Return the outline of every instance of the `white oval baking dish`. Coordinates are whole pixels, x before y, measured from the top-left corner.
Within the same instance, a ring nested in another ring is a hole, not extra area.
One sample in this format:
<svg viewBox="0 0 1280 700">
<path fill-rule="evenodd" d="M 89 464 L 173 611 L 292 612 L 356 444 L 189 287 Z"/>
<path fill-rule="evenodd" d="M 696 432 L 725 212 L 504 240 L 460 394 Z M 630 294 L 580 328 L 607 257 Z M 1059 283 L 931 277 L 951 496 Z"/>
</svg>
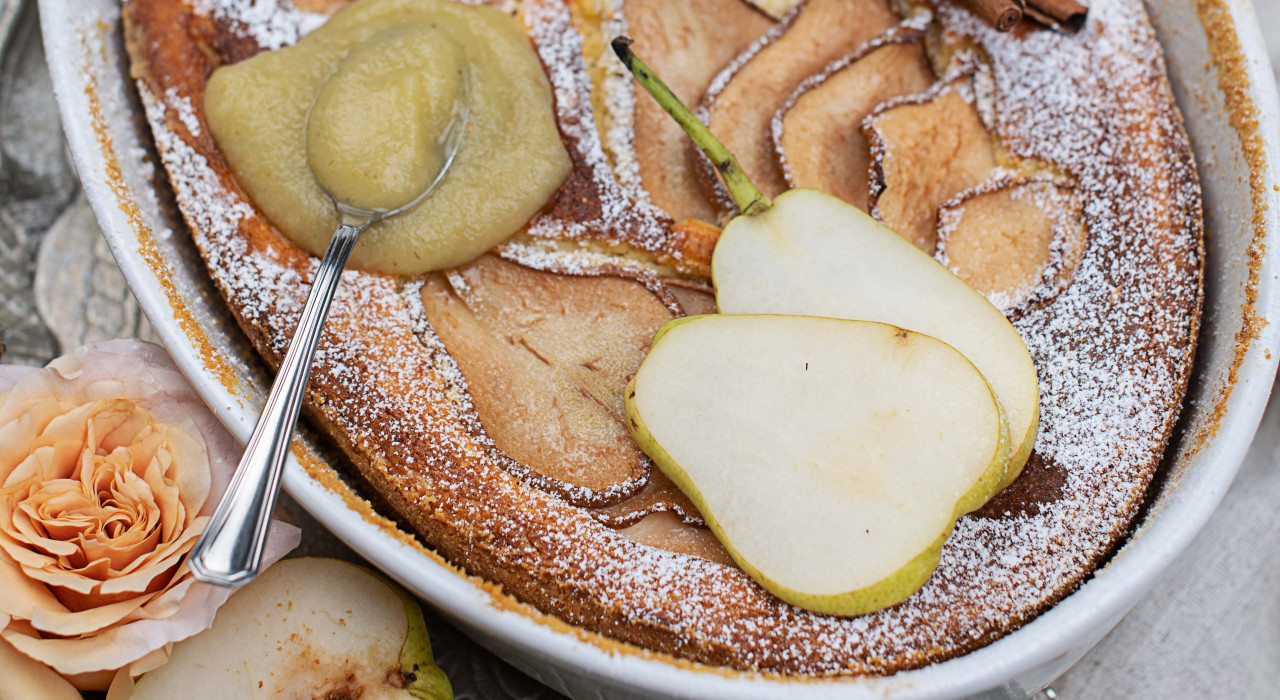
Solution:
<svg viewBox="0 0 1280 700">
<path fill-rule="evenodd" d="M 885 678 L 790 682 L 674 664 L 651 654 L 621 653 L 483 588 L 360 507 L 319 457 L 290 460 L 284 479 L 287 492 L 356 551 L 441 610 L 443 614 L 497 654 L 552 687 L 575 698 L 1022 698 L 1044 686 L 1090 649 L 1128 611 L 1200 529 L 1229 486 L 1257 428 L 1280 358 L 1280 244 L 1280 167 L 1280 111 L 1267 54 L 1248 0 L 1208 0 L 1198 5 L 1188 0 L 1148 0 L 1148 7 L 1166 52 L 1171 80 L 1190 133 L 1203 181 L 1208 243 L 1204 324 L 1180 441 L 1169 450 L 1166 471 L 1146 515 L 1124 548 L 1078 591 L 1025 627 L 982 649 L 947 662 Z M 155 189 L 155 164 L 130 81 L 120 35 L 118 0 L 39 0 L 45 45 L 69 145 L 91 206 L 139 302 L 180 366 L 231 431 L 245 440 L 258 413 L 267 377 L 209 282 L 202 263 L 163 192 Z M 1219 73 L 1232 75 L 1225 91 Z"/>
</svg>

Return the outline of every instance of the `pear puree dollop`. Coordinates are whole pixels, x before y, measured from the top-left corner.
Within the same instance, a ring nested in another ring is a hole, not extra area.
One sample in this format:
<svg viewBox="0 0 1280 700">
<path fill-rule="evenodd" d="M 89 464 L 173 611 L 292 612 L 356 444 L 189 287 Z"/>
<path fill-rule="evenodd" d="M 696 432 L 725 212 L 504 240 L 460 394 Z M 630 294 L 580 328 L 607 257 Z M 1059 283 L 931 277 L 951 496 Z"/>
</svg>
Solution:
<svg viewBox="0 0 1280 700">
<path fill-rule="evenodd" d="M 456 158 L 431 195 L 409 211 L 370 226 L 350 256 L 354 267 L 407 276 L 469 262 L 518 230 L 550 199 L 572 167 L 556 127 L 550 88 L 539 61 L 517 20 L 495 9 L 440 0 L 358 0 L 292 46 L 215 70 L 207 86 L 203 104 L 210 131 L 240 185 L 278 230 L 310 254 L 323 254 L 339 218 L 330 194 L 359 209 L 390 210 L 411 202 L 436 179 L 447 157 L 447 142 L 464 116 Z"/>
</svg>

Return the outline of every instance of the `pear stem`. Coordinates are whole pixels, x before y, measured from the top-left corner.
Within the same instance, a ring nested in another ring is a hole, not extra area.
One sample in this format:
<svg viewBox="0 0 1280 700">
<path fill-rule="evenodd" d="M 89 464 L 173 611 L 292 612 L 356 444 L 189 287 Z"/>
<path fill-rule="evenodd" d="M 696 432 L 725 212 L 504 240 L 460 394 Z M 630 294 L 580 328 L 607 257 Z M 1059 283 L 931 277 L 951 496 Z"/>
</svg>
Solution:
<svg viewBox="0 0 1280 700">
<path fill-rule="evenodd" d="M 697 146 L 705 153 L 720 174 L 731 197 L 743 215 L 757 214 L 772 206 L 772 201 L 751 182 L 734 156 L 723 144 L 639 58 L 630 50 L 634 40 L 620 35 L 612 40 L 612 48 L 624 65 L 633 75 L 637 81 L 682 128 Z"/>
</svg>

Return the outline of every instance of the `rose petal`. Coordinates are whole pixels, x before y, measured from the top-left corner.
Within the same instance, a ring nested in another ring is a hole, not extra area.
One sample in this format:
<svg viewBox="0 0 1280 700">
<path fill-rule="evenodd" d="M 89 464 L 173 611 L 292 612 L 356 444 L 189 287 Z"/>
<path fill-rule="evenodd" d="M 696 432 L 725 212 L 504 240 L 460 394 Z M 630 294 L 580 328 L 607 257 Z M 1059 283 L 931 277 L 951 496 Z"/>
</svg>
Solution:
<svg viewBox="0 0 1280 700">
<path fill-rule="evenodd" d="M 30 366 L 18 365 L 0 365 L 0 392 L 7 392 L 25 376 L 34 371 L 38 371 L 39 368 Z"/>
<path fill-rule="evenodd" d="M 58 566 L 58 558 L 46 555 L 33 551 L 22 544 L 12 539 L 7 532 L 0 530 L 0 550 L 24 571 L 39 571 L 49 567 Z"/>
<path fill-rule="evenodd" d="M 144 433 L 149 432 L 152 419 L 148 412 L 139 409 L 137 405 L 129 401 L 114 401 L 110 410 L 99 414 L 101 422 L 95 420 L 94 427 L 97 431 L 96 445 L 103 451 L 112 452 L 118 449 L 132 450 L 137 442 L 148 443 L 143 437 Z M 149 442 L 153 447 L 159 443 L 158 439 Z"/>
<path fill-rule="evenodd" d="M 193 582 L 183 597 L 176 613 L 164 619 L 145 619 L 111 628 L 91 637 L 75 639 L 40 639 L 23 633 L 11 626 L 0 633 L 1 637 L 29 656 L 49 665 L 65 676 L 123 667 L 165 644 L 178 641 L 199 632 L 211 625 L 214 613 L 230 593 L 229 589 Z M 264 567 L 272 564 L 300 542 L 300 532 L 297 528 L 277 521 L 273 522 L 264 554 Z"/>
<path fill-rule="evenodd" d="M 101 407 L 103 402 L 95 401 L 82 405 L 65 408 L 42 427 L 39 434 L 31 441 L 31 449 L 38 449 L 42 447 L 60 445 L 62 450 L 73 449 L 77 455 L 82 455 L 89 435 L 87 422 Z M 69 475 L 58 474 L 59 479 Z M 69 465 L 59 465 L 63 468 Z"/>
<path fill-rule="evenodd" d="M 158 593 L 173 583 L 178 566 L 178 562 L 169 562 L 168 567 L 163 569 L 148 567 L 144 573 L 148 576 L 144 590 L 120 592 L 113 594 L 102 591 L 102 586 L 97 586 L 91 594 L 83 594 L 67 589 L 53 589 L 52 591 L 67 608 L 75 612 L 85 611 L 98 606 L 113 604 L 124 600 L 139 599 L 145 605 L 147 595 Z M 108 583 L 112 580 L 107 578 Z"/>
<path fill-rule="evenodd" d="M 35 552 L 23 546 L 15 544 L 6 536 L 0 536 L 0 549 L 16 564 L 23 570 L 42 570 L 46 567 L 58 566 L 59 562 L 57 558 Z"/>
<path fill-rule="evenodd" d="M 51 565 L 39 568 L 24 566 L 22 570 L 23 574 L 34 581 L 42 583 L 59 593 L 70 591 L 87 595 L 106 578 L 109 571 L 109 562 L 105 560 L 98 560 L 78 569 L 74 569 L 67 567 L 59 568 Z"/>
<path fill-rule="evenodd" d="M 43 633 L 66 637 L 89 634 L 109 627 L 125 619 L 132 613 L 148 602 L 144 597 L 134 596 L 124 600 L 77 611 L 58 611 L 42 609 L 36 609 L 29 619 L 31 626 Z"/>
<path fill-rule="evenodd" d="M 82 452 L 82 444 L 73 440 L 64 440 L 32 449 L 21 461 L 13 465 L 3 485 L 7 489 L 15 489 L 24 484 L 37 488 L 40 483 L 56 479 L 73 478 Z"/>
<path fill-rule="evenodd" d="M 193 528 L 187 532 L 172 546 L 167 547 L 162 557 L 157 552 L 157 558 L 153 559 L 146 568 L 129 574 L 113 578 L 103 583 L 98 592 L 108 595 L 146 590 L 157 572 L 167 571 L 175 565 L 188 551 L 194 547 L 195 541 L 203 531 L 204 523 L 198 528 Z"/>
<path fill-rule="evenodd" d="M 211 452 L 196 435 L 185 430 L 170 426 L 166 432 L 166 438 L 168 450 L 164 458 L 168 461 L 167 475 L 177 489 L 178 496 L 189 519 L 198 516 L 210 493 L 212 464 L 210 469 L 193 469 L 190 465 L 210 463 Z M 220 470 L 226 474 L 234 469 L 235 464 L 228 464 Z M 223 449 L 223 457 L 230 451 Z M 218 493 L 225 491 L 225 484 Z"/>
<path fill-rule="evenodd" d="M 189 522 L 188 511 L 184 504 L 179 485 L 164 477 L 172 465 L 172 457 L 167 449 L 157 454 L 148 465 L 145 474 L 145 478 L 154 496 L 160 517 L 160 530 L 163 541 L 170 541 Z M 192 517 L 196 514 L 191 512 Z"/>
<path fill-rule="evenodd" d="M 149 531 L 134 529 L 116 538 L 84 541 L 83 550 L 88 557 L 103 558 L 109 561 L 113 573 L 117 574 L 134 570 L 146 564 L 149 553 L 153 551 L 161 539 L 159 530 Z"/>
<path fill-rule="evenodd" d="M 227 592 L 195 583 L 184 560 L 231 479 L 241 448 L 205 406 L 162 348 L 137 341 L 113 341 L 92 345 L 57 359 L 42 371 L 26 371 L 0 395 L 0 592 L 0 637 L 83 684 L 103 687 L 111 677 L 110 670 L 132 663 L 156 663 L 170 643 L 206 628 Z M 275 521 L 264 563 L 271 563 L 298 542 L 298 529 Z"/>
<path fill-rule="evenodd" d="M 79 690 L 88 691 L 100 691 L 108 687 L 115 675 L 115 671 L 98 671 L 80 674 L 63 674 L 63 678 Z"/>
<path fill-rule="evenodd" d="M 49 592 L 48 588 L 30 579 L 17 566 L 0 555 L 0 591 L 4 591 L 4 595 L 0 597 L 0 615 L 23 620 L 30 619 L 36 610 L 65 611 L 65 607 Z"/>
<path fill-rule="evenodd" d="M 0 668 L 4 668 L 4 681 L 0 688 L 0 700 L 31 700 L 36 697 L 42 700 L 80 700 L 81 695 L 72 685 L 57 675 L 52 669 L 20 653 L 9 644 L 0 640 Z"/>
<path fill-rule="evenodd" d="M 78 550 L 77 546 L 69 542 L 52 539 L 44 535 L 33 523 L 27 508 L 20 507 L 12 516 L 10 522 L 13 528 L 10 532 L 15 536 L 15 541 L 20 535 L 29 547 L 33 547 L 39 551 L 52 557 L 64 557 L 74 555 Z"/>
<path fill-rule="evenodd" d="M 128 668 L 129 673 L 135 676 L 140 676 L 163 665 L 168 661 L 172 647 L 172 642 L 158 649 L 154 650 L 141 658 L 131 663 Z"/>
<path fill-rule="evenodd" d="M 137 609 L 130 621 L 148 619 L 167 619 L 178 612 L 182 601 L 192 587 L 203 585 L 193 577 L 188 569 L 182 568 L 175 578 L 176 582 L 169 588 L 151 598 L 142 606 Z"/>
<path fill-rule="evenodd" d="M 35 440 L 44 430 L 47 424 L 67 410 L 57 401 L 43 401 L 24 395 L 20 395 L 20 388 L 15 388 L 0 397 L 0 450 L 0 483 L 10 484 L 9 476 L 14 467 L 24 461 L 33 449 Z"/>
<path fill-rule="evenodd" d="M 133 697 L 136 687 L 133 680 L 167 663 L 171 654 L 172 644 L 168 644 L 161 648 L 155 650 L 138 660 L 119 670 L 114 676 L 107 691 L 106 700 L 128 700 Z"/>
</svg>

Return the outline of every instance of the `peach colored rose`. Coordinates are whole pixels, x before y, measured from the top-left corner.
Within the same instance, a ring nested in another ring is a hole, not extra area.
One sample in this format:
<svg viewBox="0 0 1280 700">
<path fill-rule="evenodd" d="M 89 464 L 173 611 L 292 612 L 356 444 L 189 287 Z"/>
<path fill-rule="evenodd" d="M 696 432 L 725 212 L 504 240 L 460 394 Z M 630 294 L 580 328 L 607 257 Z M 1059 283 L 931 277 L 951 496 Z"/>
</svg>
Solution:
<svg viewBox="0 0 1280 700">
<path fill-rule="evenodd" d="M 162 347 L 132 339 L 97 343 L 55 360 L 42 370 L 0 368 L 0 448 L 0 636 L 20 652 L 47 665 L 83 689 L 105 689 L 115 670 L 127 667 L 135 675 L 165 662 L 170 644 L 207 628 L 230 591 L 194 581 L 184 559 L 205 527 L 236 466 L 241 449 L 200 400 Z M 268 544 L 268 564 L 297 545 L 297 528 L 276 522 Z"/>
</svg>

